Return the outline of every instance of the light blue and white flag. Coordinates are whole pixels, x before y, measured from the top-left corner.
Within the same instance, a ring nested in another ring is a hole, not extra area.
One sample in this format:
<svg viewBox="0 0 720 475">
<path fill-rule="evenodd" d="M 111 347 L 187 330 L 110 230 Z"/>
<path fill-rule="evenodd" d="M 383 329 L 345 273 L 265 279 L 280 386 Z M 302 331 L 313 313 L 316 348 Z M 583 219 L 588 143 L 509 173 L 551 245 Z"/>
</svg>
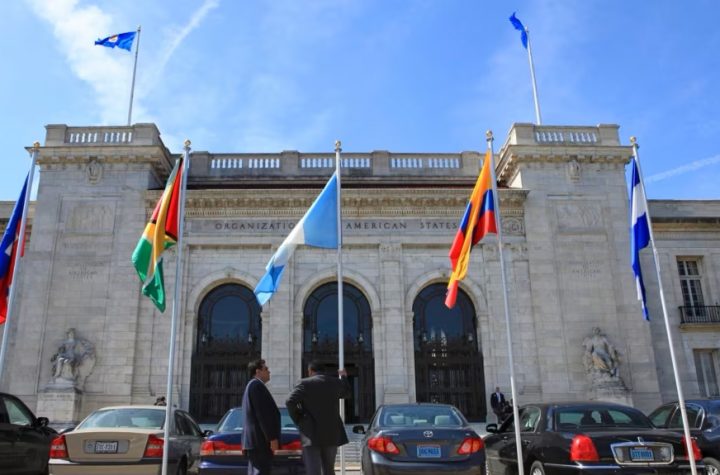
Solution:
<svg viewBox="0 0 720 475">
<path fill-rule="evenodd" d="M 650 233 L 648 223 L 647 201 L 644 192 L 644 187 L 641 185 L 637 162 L 635 157 L 632 158 L 632 186 L 630 196 L 631 218 L 631 234 L 630 238 L 631 242 L 631 258 L 632 268 L 634 273 L 638 298 L 642 304 L 642 309 L 645 320 L 649 320 L 648 312 L 646 302 L 646 295 L 640 263 L 640 250 L 648 246 L 650 239 Z"/>
<path fill-rule="evenodd" d="M 337 212 L 337 176 L 334 174 L 303 217 L 296 225 L 272 257 L 266 267 L 266 272 L 254 290 L 257 300 L 263 306 L 277 290 L 284 269 L 297 246 L 303 244 L 309 246 L 332 249 L 336 249 L 338 245 Z"/>
</svg>

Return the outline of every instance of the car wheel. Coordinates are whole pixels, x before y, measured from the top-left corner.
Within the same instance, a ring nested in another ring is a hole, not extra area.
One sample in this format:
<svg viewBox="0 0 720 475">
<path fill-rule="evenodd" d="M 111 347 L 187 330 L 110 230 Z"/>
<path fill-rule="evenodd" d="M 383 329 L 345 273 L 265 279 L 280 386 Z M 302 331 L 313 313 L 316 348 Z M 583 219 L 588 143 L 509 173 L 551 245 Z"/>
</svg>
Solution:
<svg viewBox="0 0 720 475">
<path fill-rule="evenodd" d="M 531 466 L 530 473 L 530 475 L 545 475 L 545 472 L 543 464 L 539 461 L 535 461 Z"/>
<path fill-rule="evenodd" d="M 706 475 L 720 475 L 720 462 L 716 459 L 708 457 L 703 459 L 703 461 L 706 467 Z"/>
</svg>

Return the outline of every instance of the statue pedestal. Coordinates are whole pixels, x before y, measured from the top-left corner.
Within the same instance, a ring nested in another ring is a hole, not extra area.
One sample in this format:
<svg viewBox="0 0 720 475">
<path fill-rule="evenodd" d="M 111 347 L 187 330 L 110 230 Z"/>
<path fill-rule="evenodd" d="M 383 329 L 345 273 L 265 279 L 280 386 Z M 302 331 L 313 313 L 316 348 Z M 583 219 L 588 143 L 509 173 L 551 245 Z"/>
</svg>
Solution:
<svg viewBox="0 0 720 475">
<path fill-rule="evenodd" d="M 78 389 L 73 386 L 69 386 L 60 384 L 49 384 L 43 391 L 38 394 L 37 413 L 40 416 L 47 417 L 53 426 L 73 426 L 80 420 L 80 405 L 82 394 Z"/>
<path fill-rule="evenodd" d="M 589 399 L 607 402 L 611 402 L 631 406 L 633 406 L 633 402 L 632 397 L 628 390 L 620 378 L 601 381 L 593 381 L 592 388 Z"/>
</svg>

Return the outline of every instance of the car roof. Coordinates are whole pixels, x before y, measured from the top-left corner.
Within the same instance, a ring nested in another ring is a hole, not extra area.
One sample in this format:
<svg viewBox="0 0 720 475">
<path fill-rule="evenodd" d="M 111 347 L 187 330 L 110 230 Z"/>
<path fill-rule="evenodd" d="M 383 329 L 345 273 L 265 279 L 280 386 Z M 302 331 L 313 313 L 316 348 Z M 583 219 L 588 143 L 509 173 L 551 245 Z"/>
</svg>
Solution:
<svg viewBox="0 0 720 475">
<path fill-rule="evenodd" d="M 128 409 L 147 409 L 160 410 L 165 411 L 167 406 L 145 405 L 118 405 L 116 406 L 108 406 L 97 409 L 97 411 L 107 410 Z M 178 408 L 170 408 L 173 410 L 181 410 Z"/>
<path fill-rule="evenodd" d="M 601 407 L 638 410 L 630 406 L 617 403 L 602 401 L 557 401 L 555 402 L 549 402 L 531 403 L 523 404 L 522 407 L 535 406 L 543 408 L 571 408 L 594 407 Z"/>
</svg>

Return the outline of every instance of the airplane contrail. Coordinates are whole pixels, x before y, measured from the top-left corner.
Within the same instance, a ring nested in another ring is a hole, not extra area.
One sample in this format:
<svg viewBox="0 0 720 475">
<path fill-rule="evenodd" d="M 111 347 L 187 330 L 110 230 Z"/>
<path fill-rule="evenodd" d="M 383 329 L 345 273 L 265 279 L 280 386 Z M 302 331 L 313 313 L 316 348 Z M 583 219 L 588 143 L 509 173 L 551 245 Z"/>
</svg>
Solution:
<svg viewBox="0 0 720 475">
<path fill-rule="evenodd" d="M 690 172 L 713 164 L 720 163 L 720 155 L 716 155 L 709 158 L 698 160 L 682 166 L 663 172 L 652 175 L 645 179 L 645 182 L 650 183 L 660 181 L 678 175 Z"/>
</svg>

